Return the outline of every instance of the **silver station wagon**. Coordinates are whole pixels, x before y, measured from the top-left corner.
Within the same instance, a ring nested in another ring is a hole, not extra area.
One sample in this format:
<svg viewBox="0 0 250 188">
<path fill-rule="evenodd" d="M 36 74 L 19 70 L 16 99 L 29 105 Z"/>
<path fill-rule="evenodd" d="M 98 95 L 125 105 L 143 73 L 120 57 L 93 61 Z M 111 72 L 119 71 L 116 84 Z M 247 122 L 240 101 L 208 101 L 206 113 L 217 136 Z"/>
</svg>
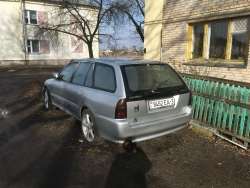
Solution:
<svg viewBox="0 0 250 188">
<path fill-rule="evenodd" d="M 128 146 L 133 142 L 145 140 L 164 135 L 178 130 L 186 126 L 191 118 L 191 94 L 189 89 L 183 80 L 173 68 L 166 63 L 142 60 L 138 59 L 114 59 L 104 58 L 102 59 L 85 59 L 73 60 L 58 73 L 54 73 L 54 78 L 46 80 L 44 84 L 43 93 L 45 106 L 48 110 L 55 106 L 63 110 L 77 119 L 81 121 L 81 125 L 84 138 L 90 145 L 95 145 L 105 140 L 117 143 L 123 143 Z"/>
</svg>

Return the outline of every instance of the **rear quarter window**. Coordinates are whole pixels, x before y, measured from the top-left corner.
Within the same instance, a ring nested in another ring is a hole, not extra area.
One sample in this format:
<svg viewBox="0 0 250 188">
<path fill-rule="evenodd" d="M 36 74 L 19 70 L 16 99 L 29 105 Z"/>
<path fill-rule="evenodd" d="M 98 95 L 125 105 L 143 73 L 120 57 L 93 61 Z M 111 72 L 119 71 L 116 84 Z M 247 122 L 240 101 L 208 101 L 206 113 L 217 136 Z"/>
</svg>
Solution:
<svg viewBox="0 0 250 188">
<path fill-rule="evenodd" d="M 108 65 L 96 64 L 94 74 L 94 81 L 93 86 L 94 88 L 110 92 L 115 92 L 116 88 L 115 72 L 114 71 L 113 67 Z"/>
</svg>

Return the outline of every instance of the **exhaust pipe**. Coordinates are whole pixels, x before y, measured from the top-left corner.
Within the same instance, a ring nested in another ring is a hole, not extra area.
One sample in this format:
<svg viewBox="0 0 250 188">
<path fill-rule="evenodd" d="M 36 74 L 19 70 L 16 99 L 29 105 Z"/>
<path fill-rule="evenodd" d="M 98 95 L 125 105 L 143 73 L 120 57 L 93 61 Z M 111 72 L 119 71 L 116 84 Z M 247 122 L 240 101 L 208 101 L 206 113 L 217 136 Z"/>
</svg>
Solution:
<svg viewBox="0 0 250 188">
<path fill-rule="evenodd" d="M 132 141 L 130 140 L 125 140 L 123 144 L 123 146 L 127 149 L 131 148 L 132 144 Z"/>
</svg>

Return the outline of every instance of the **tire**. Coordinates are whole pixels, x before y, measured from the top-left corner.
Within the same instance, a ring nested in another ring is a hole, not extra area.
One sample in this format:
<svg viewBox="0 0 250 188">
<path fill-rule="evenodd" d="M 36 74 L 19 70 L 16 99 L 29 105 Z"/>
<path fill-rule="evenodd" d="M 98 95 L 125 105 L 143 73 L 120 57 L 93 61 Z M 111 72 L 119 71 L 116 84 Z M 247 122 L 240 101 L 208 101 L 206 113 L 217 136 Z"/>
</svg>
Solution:
<svg viewBox="0 0 250 188">
<path fill-rule="evenodd" d="M 104 140 L 100 137 L 98 128 L 96 122 L 92 113 L 89 109 L 85 109 L 82 114 L 81 127 L 83 135 L 84 138 L 86 142 L 92 146 L 95 146 L 100 144 L 104 142 Z"/>
<path fill-rule="evenodd" d="M 46 110 L 50 110 L 54 109 L 54 106 L 52 104 L 51 97 L 49 92 L 47 88 L 45 88 L 44 95 L 44 105 L 46 109 Z"/>
</svg>

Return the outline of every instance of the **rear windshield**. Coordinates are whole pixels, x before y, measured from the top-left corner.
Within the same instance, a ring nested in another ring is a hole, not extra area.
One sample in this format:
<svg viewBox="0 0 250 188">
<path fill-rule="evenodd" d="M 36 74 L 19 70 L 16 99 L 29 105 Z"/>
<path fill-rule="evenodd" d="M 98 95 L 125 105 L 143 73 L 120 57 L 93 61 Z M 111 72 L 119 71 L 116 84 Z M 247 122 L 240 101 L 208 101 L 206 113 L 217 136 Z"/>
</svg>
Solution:
<svg viewBox="0 0 250 188">
<path fill-rule="evenodd" d="M 140 91 L 151 91 L 151 93 L 155 93 L 160 92 L 166 93 L 168 91 L 174 91 L 178 90 L 182 88 L 186 89 L 186 86 L 182 79 L 170 66 L 166 64 L 161 63 L 163 64 L 157 63 L 159 64 L 147 64 L 129 65 L 125 65 L 121 66 L 121 69 L 123 74 L 126 91 L 127 96 L 132 96 L 132 95 L 140 93 Z"/>
</svg>

